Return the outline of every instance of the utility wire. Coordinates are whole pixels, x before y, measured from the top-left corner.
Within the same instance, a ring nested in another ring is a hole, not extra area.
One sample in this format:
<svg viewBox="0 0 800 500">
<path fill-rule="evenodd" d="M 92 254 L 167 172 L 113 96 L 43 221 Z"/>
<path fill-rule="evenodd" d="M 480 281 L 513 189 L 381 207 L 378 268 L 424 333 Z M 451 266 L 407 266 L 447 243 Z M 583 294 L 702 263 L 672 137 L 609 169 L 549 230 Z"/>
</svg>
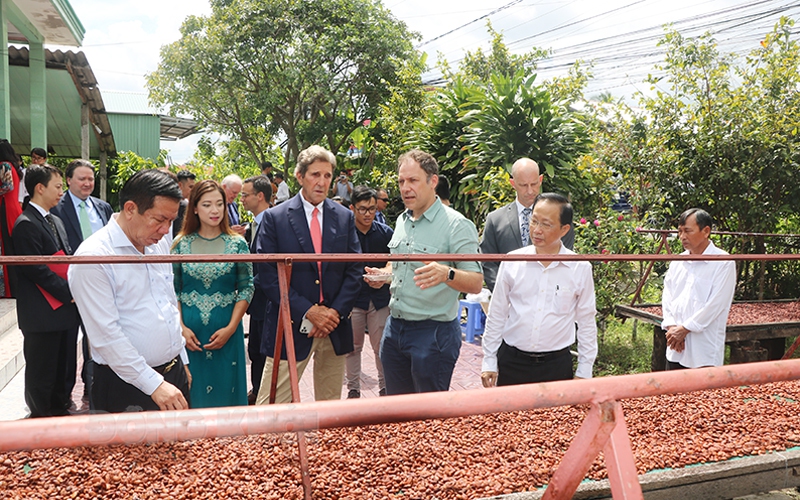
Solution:
<svg viewBox="0 0 800 500">
<path fill-rule="evenodd" d="M 457 31 L 463 28 L 475 23 L 492 15 L 508 8 L 521 2 L 523 0 L 513 0 L 513 1 L 492 11 L 469 22 L 451 30 L 441 35 L 437 36 L 432 39 L 423 42 L 418 45 L 417 48 L 421 47 L 444 37 Z"/>
</svg>

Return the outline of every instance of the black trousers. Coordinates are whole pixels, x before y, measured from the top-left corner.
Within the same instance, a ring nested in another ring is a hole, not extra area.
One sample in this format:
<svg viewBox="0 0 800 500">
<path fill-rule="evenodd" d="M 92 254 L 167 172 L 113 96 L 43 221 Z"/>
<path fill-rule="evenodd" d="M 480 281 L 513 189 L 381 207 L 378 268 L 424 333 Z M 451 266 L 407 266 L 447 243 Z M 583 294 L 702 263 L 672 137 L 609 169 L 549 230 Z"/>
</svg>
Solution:
<svg viewBox="0 0 800 500">
<path fill-rule="evenodd" d="M 70 331 L 70 337 L 68 340 L 67 365 L 66 384 L 65 388 L 69 398 L 69 402 L 72 403 L 72 393 L 76 382 L 77 368 L 77 347 L 78 329 L 76 328 L 74 332 Z"/>
<path fill-rule="evenodd" d="M 67 415 L 71 400 L 70 394 L 67 389 L 69 349 L 71 340 L 75 338 L 77 327 L 73 329 L 49 332 L 23 332 L 23 353 L 26 361 L 25 378 L 25 400 L 31 412 L 30 417 L 43 417 Z M 70 345 L 74 352 L 76 347 L 74 342 Z"/>
<path fill-rule="evenodd" d="M 690 369 L 678 363 L 672 362 L 668 360 L 666 362 L 666 369 L 667 371 L 688 369 Z"/>
<path fill-rule="evenodd" d="M 261 353 L 261 348 L 262 334 L 264 325 L 264 321 L 254 319 L 251 314 L 249 325 L 248 348 L 248 355 L 251 361 L 251 374 L 252 392 L 257 395 L 259 391 L 263 371 L 267 356 Z"/>
<path fill-rule="evenodd" d="M 107 365 L 93 363 L 94 372 L 92 384 L 91 411 L 96 412 L 119 413 L 126 412 L 159 411 L 159 407 L 150 396 L 124 381 Z M 185 366 L 179 357 L 177 362 L 168 372 L 164 373 L 164 380 L 180 389 L 187 401 L 190 402 L 189 386 Z"/>
<path fill-rule="evenodd" d="M 535 353 L 527 353 L 509 345 L 503 341 L 498 351 L 498 375 L 497 386 L 526 384 L 560 380 L 569 380 L 573 378 L 572 357 L 568 348 L 548 353 L 541 353 L 531 356 Z"/>
</svg>

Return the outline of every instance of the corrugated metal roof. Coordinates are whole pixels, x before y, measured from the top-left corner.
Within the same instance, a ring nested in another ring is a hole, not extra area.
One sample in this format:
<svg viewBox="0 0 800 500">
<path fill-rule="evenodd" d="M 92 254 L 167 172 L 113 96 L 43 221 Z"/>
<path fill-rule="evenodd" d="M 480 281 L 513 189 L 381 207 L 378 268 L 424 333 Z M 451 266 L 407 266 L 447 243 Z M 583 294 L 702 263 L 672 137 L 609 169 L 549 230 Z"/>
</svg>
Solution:
<svg viewBox="0 0 800 500">
<path fill-rule="evenodd" d="M 150 105 L 148 101 L 148 95 L 144 93 L 116 91 L 101 90 L 104 102 L 107 113 L 147 115 L 157 115 L 161 114 L 160 110 Z"/>
</svg>

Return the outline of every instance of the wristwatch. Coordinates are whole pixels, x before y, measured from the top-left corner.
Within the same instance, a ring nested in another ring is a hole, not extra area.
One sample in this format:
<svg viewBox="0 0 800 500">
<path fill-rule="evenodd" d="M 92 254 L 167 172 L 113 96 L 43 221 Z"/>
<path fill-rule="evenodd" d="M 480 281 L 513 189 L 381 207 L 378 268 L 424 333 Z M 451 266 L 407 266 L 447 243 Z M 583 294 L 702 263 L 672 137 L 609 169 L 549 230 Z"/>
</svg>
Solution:
<svg viewBox="0 0 800 500">
<path fill-rule="evenodd" d="M 451 268 L 449 268 L 447 277 L 447 281 L 453 281 L 455 278 L 455 269 Z"/>
</svg>

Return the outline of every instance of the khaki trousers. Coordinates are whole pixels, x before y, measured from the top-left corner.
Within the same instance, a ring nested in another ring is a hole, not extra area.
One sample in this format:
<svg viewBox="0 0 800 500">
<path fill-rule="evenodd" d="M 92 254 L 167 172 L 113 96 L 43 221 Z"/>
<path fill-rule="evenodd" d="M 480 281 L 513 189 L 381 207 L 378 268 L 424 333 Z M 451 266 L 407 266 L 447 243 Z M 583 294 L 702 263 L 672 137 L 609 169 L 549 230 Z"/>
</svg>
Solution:
<svg viewBox="0 0 800 500">
<path fill-rule="evenodd" d="M 314 357 L 314 381 L 315 401 L 341 399 L 345 362 L 345 355 L 336 355 L 329 337 L 324 338 L 314 338 L 311 350 L 307 358 L 297 362 L 298 380 L 300 380 L 312 356 Z M 291 403 L 291 388 L 287 360 L 280 360 L 276 396 L 276 403 Z M 259 393 L 255 404 L 261 405 L 268 404 L 274 361 L 272 357 L 268 357 L 264 366 Z"/>
</svg>

